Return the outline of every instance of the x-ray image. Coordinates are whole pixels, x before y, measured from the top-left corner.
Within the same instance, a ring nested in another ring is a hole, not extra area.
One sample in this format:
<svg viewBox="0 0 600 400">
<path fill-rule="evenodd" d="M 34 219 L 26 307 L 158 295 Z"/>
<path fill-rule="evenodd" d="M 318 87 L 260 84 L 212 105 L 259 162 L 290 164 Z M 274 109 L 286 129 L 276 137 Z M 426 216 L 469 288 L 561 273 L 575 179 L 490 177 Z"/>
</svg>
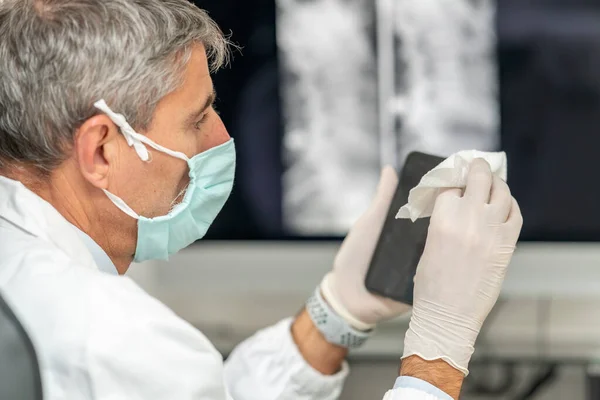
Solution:
<svg viewBox="0 0 600 400">
<path fill-rule="evenodd" d="M 280 56 L 285 135 L 284 141 L 283 216 L 286 230 L 299 235 L 343 235 L 367 208 L 375 191 L 381 166 L 390 164 L 400 169 L 408 153 L 417 150 L 443 156 L 462 149 L 492 150 L 498 146 L 498 119 L 494 49 L 494 6 L 490 0 L 277 0 L 277 33 Z"/>
<path fill-rule="evenodd" d="M 278 41 L 283 84 L 283 109 L 285 128 L 284 161 L 287 168 L 283 177 L 283 210 L 286 229 L 301 234 L 336 234 L 345 231 L 368 204 L 378 179 L 379 155 L 377 112 L 376 58 L 373 40 L 374 6 L 372 0 L 278 0 Z"/>
<path fill-rule="evenodd" d="M 381 110 L 382 129 L 383 143 L 394 143 L 392 139 L 385 140 L 385 135 L 394 135 L 396 139 L 396 159 L 389 155 L 388 159 L 400 167 L 409 153 L 415 150 L 446 156 L 463 149 L 496 150 L 499 145 L 499 128 L 498 83 L 495 55 L 495 8 L 492 0 L 388 0 L 379 2 L 393 3 L 392 13 L 380 12 L 381 27 L 391 26 L 394 38 L 391 49 L 395 63 L 392 75 L 386 72 L 387 63 L 380 63 L 381 78 L 380 85 L 380 96 L 385 105 Z M 394 86 L 395 93 L 387 98 L 386 89 Z M 385 44 L 386 31 L 380 33 L 380 43 Z M 390 50 L 380 45 L 380 53 Z M 390 15 L 394 21 L 385 21 L 386 15 Z M 387 61 L 386 56 L 382 54 L 380 60 Z M 395 80 L 393 85 L 387 84 L 391 80 Z M 387 155 L 382 147 L 382 156 Z"/>
</svg>

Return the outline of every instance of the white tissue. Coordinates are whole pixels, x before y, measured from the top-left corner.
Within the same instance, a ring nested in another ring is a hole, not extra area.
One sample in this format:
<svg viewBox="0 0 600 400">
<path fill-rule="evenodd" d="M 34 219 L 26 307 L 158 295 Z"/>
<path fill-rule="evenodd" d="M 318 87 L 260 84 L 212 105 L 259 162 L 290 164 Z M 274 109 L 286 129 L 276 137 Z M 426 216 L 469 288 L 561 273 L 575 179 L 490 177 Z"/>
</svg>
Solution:
<svg viewBox="0 0 600 400">
<path fill-rule="evenodd" d="M 400 208 L 396 218 L 410 218 L 413 222 L 420 218 L 430 217 L 432 214 L 436 199 L 441 189 L 452 188 L 465 188 L 470 164 L 475 158 L 481 158 L 487 161 L 490 165 L 492 173 L 497 176 L 506 181 L 507 177 L 507 160 L 505 152 L 496 152 L 494 153 L 471 150 L 469 151 L 462 151 L 454 154 L 445 160 L 439 165 L 425 175 L 417 186 L 410 191 L 407 204 Z"/>
</svg>

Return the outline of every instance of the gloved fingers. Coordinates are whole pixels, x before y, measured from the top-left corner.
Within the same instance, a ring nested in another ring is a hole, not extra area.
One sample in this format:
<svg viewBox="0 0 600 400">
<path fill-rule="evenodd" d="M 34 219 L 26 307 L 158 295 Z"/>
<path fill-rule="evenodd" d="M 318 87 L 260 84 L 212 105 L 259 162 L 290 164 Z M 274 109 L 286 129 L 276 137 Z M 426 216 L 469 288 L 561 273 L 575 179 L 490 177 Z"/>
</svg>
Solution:
<svg viewBox="0 0 600 400">
<path fill-rule="evenodd" d="M 400 316 L 404 315 L 411 311 L 412 306 L 406 304 L 392 299 L 383 297 L 378 295 L 373 295 L 377 300 L 381 308 L 379 311 L 379 322 L 381 322 Z"/>
<path fill-rule="evenodd" d="M 460 198 L 463 196 L 463 189 L 457 188 L 442 188 L 444 189 L 440 189 L 437 196 L 436 201 L 440 199 L 441 198 L 451 197 Z"/>
<path fill-rule="evenodd" d="M 516 199 L 513 196 L 511 208 L 506 224 L 510 229 L 511 227 L 511 232 L 515 231 L 514 232 L 516 236 L 515 240 L 517 239 L 521 231 L 523 224 L 523 217 L 521 212 L 520 207 Z"/>
<path fill-rule="evenodd" d="M 494 222 L 503 223 L 507 221 L 513 204 L 513 198 L 509 186 L 499 176 L 495 176 L 494 175 L 489 204 L 494 210 L 494 217 L 498 220 Z"/>
<path fill-rule="evenodd" d="M 398 176 L 396 171 L 392 166 L 387 166 L 382 169 L 379 182 L 375 196 L 373 200 L 372 206 L 379 210 L 383 210 L 384 213 L 387 214 L 398 185 Z"/>
<path fill-rule="evenodd" d="M 453 213 L 454 208 L 451 204 L 456 200 L 460 200 L 463 196 L 463 190 L 459 188 L 445 188 L 439 190 L 435 202 L 432 212 L 430 230 L 438 225 L 444 221 L 451 217 L 448 212 Z M 448 210 L 450 206 L 450 212 Z"/>
<path fill-rule="evenodd" d="M 493 178 L 489 163 L 483 159 L 475 159 L 470 165 L 464 197 L 467 198 L 476 203 L 488 203 L 492 186 Z"/>
</svg>

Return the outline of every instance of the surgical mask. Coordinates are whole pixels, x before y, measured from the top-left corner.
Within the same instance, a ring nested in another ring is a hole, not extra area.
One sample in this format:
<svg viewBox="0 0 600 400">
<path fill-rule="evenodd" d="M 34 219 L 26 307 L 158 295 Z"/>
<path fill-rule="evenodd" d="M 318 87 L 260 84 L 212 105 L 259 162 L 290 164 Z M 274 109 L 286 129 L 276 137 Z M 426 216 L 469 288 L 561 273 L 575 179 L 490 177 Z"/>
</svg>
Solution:
<svg viewBox="0 0 600 400">
<path fill-rule="evenodd" d="M 232 190 L 236 163 L 236 155 L 233 139 L 219 146 L 210 149 L 191 158 L 180 152 L 173 151 L 157 144 L 145 136 L 134 131 L 123 115 L 114 113 L 107 105 L 105 100 L 95 102 L 95 107 L 102 111 L 119 127 L 129 146 L 133 147 L 142 161 L 150 161 L 150 155 L 146 146 L 187 162 L 190 181 L 182 201 L 174 207 L 167 215 L 154 218 L 147 218 L 139 215 L 134 211 L 120 198 L 105 190 L 104 192 L 115 205 L 126 214 L 138 221 L 138 236 L 134 262 L 150 260 L 167 260 L 169 256 L 179 251 L 205 236 L 208 229 L 226 202 Z"/>
</svg>

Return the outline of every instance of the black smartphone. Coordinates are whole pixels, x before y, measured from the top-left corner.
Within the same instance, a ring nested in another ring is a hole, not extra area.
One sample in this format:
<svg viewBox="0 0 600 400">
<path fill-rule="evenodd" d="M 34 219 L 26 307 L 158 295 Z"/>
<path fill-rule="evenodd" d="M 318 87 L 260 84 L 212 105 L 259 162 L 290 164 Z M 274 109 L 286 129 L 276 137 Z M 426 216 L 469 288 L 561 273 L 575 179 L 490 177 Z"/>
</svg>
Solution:
<svg viewBox="0 0 600 400">
<path fill-rule="evenodd" d="M 417 266 L 424 250 L 429 224 L 429 218 L 422 218 L 413 223 L 410 219 L 395 219 L 396 215 L 401 207 L 407 203 L 410 190 L 417 186 L 424 175 L 442 162 L 445 158 L 418 152 L 413 152 L 408 156 L 399 178 L 399 183 L 388 213 L 365 280 L 366 287 L 370 292 L 411 305 L 413 304 L 414 278 Z"/>
</svg>

